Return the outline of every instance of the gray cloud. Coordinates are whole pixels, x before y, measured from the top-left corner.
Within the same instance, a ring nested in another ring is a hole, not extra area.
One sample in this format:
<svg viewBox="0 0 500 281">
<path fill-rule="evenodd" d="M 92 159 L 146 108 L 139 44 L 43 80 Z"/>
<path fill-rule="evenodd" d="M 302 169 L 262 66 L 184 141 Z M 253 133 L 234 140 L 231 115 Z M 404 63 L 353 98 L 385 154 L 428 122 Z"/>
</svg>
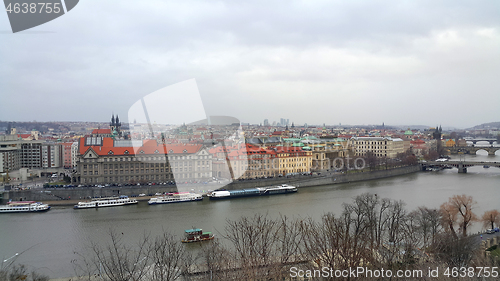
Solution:
<svg viewBox="0 0 500 281">
<path fill-rule="evenodd" d="M 125 117 L 129 107 L 142 97 L 164 87 L 192 78 L 196 79 L 208 114 L 235 116 L 244 122 L 260 123 L 265 118 L 276 120 L 283 116 L 298 123 L 389 124 L 436 124 L 463 127 L 496 120 L 497 107 L 500 102 L 498 75 L 500 71 L 500 43 L 499 4 L 495 1 L 470 2 L 452 1 L 396 1 L 392 2 L 340 1 L 220 1 L 211 3 L 204 1 L 131 1 L 108 2 L 83 1 L 65 16 L 33 29 L 39 32 L 12 34 L 1 32 L 0 59 L 1 120 L 79 120 L 106 121 L 112 111 Z M 6 13 L 0 14 L 0 30 L 9 30 Z"/>
</svg>

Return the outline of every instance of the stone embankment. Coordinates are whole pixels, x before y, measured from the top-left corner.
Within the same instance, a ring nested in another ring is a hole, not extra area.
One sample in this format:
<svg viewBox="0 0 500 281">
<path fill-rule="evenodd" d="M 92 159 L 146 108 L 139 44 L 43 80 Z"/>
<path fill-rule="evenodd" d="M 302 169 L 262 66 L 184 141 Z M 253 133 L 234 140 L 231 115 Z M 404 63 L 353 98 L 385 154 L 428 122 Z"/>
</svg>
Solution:
<svg viewBox="0 0 500 281">
<path fill-rule="evenodd" d="M 77 202 L 88 198 L 117 196 L 121 195 L 136 196 L 139 194 L 144 194 L 148 195 L 157 193 L 176 192 L 177 190 L 175 186 L 168 185 L 164 186 L 160 185 L 146 185 L 148 186 L 96 187 L 63 188 L 23 190 L 13 191 L 4 194 L 4 201 L 10 199 L 15 201 L 19 200 L 38 201 L 48 202 L 49 201 L 62 201 L 53 205 L 73 205 Z M 301 188 L 324 185 L 328 185 L 363 181 L 386 178 L 408 174 L 416 172 L 420 170 L 420 166 L 416 165 L 383 170 L 369 171 L 352 171 L 348 173 L 329 172 L 318 175 L 310 176 L 304 176 L 282 177 L 267 179 L 246 180 L 233 182 L 223 187 L 228 190 L 270 186 L 285 184 L 297 186 Z M 206 191 L 210 189 L 210 184 L 206 185 L 182 185 L 183 189 L 189 190 L 193 189 L 199 191 L 203 190 Z M 138 197 L 138 199 L 146 199 L 143 197 Z"/>
<path fill-rule="evenodd" d="M 226 186 L 225 188 L 229 190 L 278 185 L 283 184 L 287 184 L 301 187 L 308 187 L 326 185 L 355 182 L 379 179 L 404 175 L 417 172 L 421 170 L 419 166 L 415 165 L 384 170 L 368 171 L 363 172 L 359 171 L 355 171 L 346 174 L 337 172 L 327 173 L 322 173 L 321 175 L 311 176 L 302 176 L 288 177 L 259 180 L 237 181 Z"/>
</svg>

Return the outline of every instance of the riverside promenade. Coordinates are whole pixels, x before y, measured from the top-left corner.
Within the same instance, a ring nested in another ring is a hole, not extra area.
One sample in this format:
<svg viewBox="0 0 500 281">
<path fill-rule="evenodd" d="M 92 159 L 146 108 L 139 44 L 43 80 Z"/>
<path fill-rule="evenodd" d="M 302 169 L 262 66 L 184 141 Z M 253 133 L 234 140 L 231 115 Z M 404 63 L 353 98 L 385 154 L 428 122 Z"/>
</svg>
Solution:
<svg viewBox="0 0 500 281">
<path fill-rule="evenodd" d="M 161 193 L 176 192 L 180 190 L 199 192 L 205 194 L 211 190 L 215 190 L 218 186 L 209 184 L 182 184 L 177 187 L 172 185 L 156 185 L 134 186 L 110 187 L 83 187 L 61 188 L 40 188 L 24 190 L 13 190 L 4 193 L 4 201 L 11 199 L 15 201 L 23 200 L 28 201 L 41 201 L 48 203 L 52 206 L 71 206 L 76 204 L 81 201 L 88 200 L 92 198 L 117 196 L 124 195 L 135 198 L 140 201 L 147 201 L 157 193 Z M 271 186 L 286 184 L 292 185 L 302 188 L 316 186 L 337 184 L 373 180 L 404 175 L 417 172 L 421 170 L 420 165 L 414 165 L 388 169 L 370 170 L 351 170 L 345 173 L 341 172 L 325 172 L 315 175 L 307 176 L 303 175 L 297 176 L 271 178 L 265 179 L 243 180 L 234 181 L 222 187 L 227 190 L 244 189 L 249 188 Z M 140 194 L 145 194 L 149 196 L 136 197 Z"/>
</svg>

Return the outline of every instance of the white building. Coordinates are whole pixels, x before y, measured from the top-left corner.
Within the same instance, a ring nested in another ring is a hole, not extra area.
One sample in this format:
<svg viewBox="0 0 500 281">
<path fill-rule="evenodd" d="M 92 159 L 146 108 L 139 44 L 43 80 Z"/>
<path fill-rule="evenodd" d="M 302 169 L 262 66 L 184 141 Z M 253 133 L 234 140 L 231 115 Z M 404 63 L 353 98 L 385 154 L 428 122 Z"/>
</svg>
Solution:
<svg viewBox="0 0 500 281">
<path fill-rule="evenodd" d="M 71 146 L 71 166 L 72 168 L 76 168 L 78 158 L 79 154 L 78 146 L 78 142 L 73 142 Z"/>
<path fill-rule="evenodd" d="M 403 140 L 399 138 L 381 137 L 351 137 L 351 146 L 352 146 L 356 156 L 364 156 L 368 152 L 373 152 L 375 156 L 379 157 L 396 158 L 398 153 L 404 153 L 404 144 Z"/>
</svg>

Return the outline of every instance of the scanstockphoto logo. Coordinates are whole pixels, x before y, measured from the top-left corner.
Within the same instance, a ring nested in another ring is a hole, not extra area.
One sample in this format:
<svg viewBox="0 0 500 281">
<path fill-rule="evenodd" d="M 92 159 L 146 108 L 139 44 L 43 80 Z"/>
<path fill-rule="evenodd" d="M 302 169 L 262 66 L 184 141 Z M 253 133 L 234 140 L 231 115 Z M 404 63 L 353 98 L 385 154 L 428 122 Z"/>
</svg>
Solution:
<svg viewBox="0 0 500 281">
<path fill-rule="evenodd" d="M 5 7 L 10 23 L 13 34 L 14 33 L 29 29 L 43 24 L 53 20 L 63 15 L 73 9 L 78 4 L 79 0 L 45 0 L 39 1 L 31 0 L 33 1 L 25 0 L 4 0 Z"/>
<path fill-rule="evenodd" d="M 170 168 L 171 173 L 179 191 L 189 191 L 191 187 L 186 187 L 183 183 L 202 184 L 204 189 L 216 189 L 224 186 L 243 175 L 248 168 L 246 157 L 243 133 L 240 122 L 237 118 L 226 116 L 209 116 L 205 113 L 205 109 L 195 79 L 192 79 L 165 87 L 147 95 L 138 100 L 129 108 L 128 115 L 130 138 L 126 143 L 127 146 L 132 145 L 137 161 L 143 162 L 149 166 L 154 162 L 166 163 Z M 238 147 L 242 155 L 236 163 L 229 159 L 228 147 Z M 210 150 L 217 147 L 221 152 L 219 157 L 212 158 Z M 195 143 L 192 142 L 194 135 L 198 137 Z M 149 181 L 155 181 L 150 176 Z M 155 165 L 154 170 L 159 169 Z"/>
</svg>

